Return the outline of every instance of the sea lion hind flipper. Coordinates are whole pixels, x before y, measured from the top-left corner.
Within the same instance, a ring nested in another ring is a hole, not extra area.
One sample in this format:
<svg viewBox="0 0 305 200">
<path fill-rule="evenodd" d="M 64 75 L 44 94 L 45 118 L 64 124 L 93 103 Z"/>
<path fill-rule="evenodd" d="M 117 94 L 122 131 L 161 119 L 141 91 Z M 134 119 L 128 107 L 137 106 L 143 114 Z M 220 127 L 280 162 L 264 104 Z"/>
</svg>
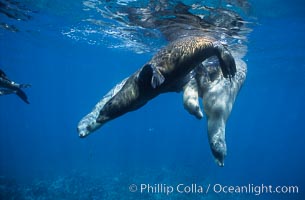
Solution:
<svg viewBox="0 0 305 200">
<path fill-rule="evenodd" d="M 154 65 L 150 64 L 146 64 L 142 69 L 139 75 L 140 78 L 146 77 L 151 77 L 151 86 L 154 88 L 156 88 L 162 84 L 165 80 L 165 78 L 161 73 Z"/>
<path fill-rule="evenodd" d="M 20 89 L 19 88 L 16 92 L 16 93 L 25 103 L 30 104 L 25 93 Z"/>
</svg>

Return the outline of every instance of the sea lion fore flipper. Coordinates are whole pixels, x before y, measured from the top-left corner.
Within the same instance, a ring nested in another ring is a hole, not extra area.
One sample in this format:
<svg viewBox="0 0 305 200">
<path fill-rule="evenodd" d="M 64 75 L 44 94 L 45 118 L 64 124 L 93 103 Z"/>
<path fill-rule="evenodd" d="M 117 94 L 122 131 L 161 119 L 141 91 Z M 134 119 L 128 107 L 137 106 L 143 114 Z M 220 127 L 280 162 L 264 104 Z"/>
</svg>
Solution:
<svg viewBox="0 0 305 200">
<path fill-rule="evenodd" d="M 151 82 L 152 87 L 155 88 L 161 85 L 165 80 L 164 76 L 161 73 L 161 72 L 154 67 L 152 67 L 153 71 L 153 74 Z"/>
<path fill-rule="evenodd" d="M 198 119 L 204 118 L 203 117 L 203 113 L 199 105 L 199 94 L 197 80 L 196 82 L 195 78 L 192 78 L 183 88 L 183 101 L 184 107 L 189 113 L 193 115 Z"/>
<path fill-rule="evenodd" d="M 154 88 L 156 88 L 162 84 L 165 80 L 165 78 L 157 68 L 152 64 L 146 64 L 142 69 L 139 75 L 139 78 L 147 77 L 151 77 L 151 86 Z M 146 76 L 149 74 L 151 74 L 150 76 Z"/>
</svg>

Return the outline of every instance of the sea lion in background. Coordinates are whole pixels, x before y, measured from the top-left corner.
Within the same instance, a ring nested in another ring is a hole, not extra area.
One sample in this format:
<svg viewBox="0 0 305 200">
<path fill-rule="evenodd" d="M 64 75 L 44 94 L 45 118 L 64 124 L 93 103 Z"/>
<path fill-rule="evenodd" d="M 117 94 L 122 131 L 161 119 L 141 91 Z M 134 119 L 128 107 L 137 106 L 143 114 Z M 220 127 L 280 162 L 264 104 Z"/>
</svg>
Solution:
<svg viewBox="0 0 305 200">
<path fill-rule="evenodd" d="M 25 103 L 29 104 L 28 98 L 27 97 L 24 91 L 21 90 L 21 88 L 27 88 L 31 86 L 30 84 L 19 84 L 12 81 L 8 79 L 5 73 L 0 69 L 0 95 L 4 95 L 16 93 L 14 94 L 18 95 Z"/>
<path fill-rule="evenodd" d="M 83 137 L 87 136 L 92 132 L 107 122 L 116 118 L 128 112 L 133 111 L 145 105 L 150 100 L 162 93 L 169 92 L 181 92 L 181 83 L 190 72 L 208 58 L 214 56 L 218 58 L 219 64 L 224 78 L 232 79 L 236 72 L 236 67 L 234 59 L 228 50 L 221 43 L 210 37 L 198 36 L 191 36 L 178 39 L 172 42 L 164 48 L 159 51 L 153 58 L 140 69 L 124 81 L 122 88 L 111 98 L 103 105 L 96 120 L 88 120 L 88 115 L 81 120 L 78 126 L 79 137 Z"/>
</svg>

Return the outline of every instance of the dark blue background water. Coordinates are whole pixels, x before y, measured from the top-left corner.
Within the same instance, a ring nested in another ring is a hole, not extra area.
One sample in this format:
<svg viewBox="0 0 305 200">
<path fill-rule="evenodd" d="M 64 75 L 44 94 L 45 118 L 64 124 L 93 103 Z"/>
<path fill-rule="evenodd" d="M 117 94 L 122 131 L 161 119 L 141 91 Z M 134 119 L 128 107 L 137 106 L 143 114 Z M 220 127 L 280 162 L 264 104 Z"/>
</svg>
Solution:
<svg viewBox="0 0 305 200">
<path fill-rule="evenodd" d="M 295 4 L 290 4 L 279 1 L 273 1 L 267 4 L 262 2 L 254 4 L 258 24 L 254 26 L 249 38 L 249 49 L 245 59 L 248 65 L 248 77 L 238 97 L 227 125 L 227 137 L 228 153 L 224 168 L 219 168 L 214 162 L 208 145 L 205 119 L 200 121 L 189 115 L 183 108 L 181 94 L 164 94 L 153 100 L 140 110 L 128 114 L 109 123 L 86 139 L 79 139 L 76 130 L 77 123 L 110 88 L 144 64 L 154 53 L 139 54 L 123 49 L 110 49 L 102 45 L 91 45 L 64 37 L 58 28 L 74 22 L 73 17 L 62 19 L 62 13 L 56 15 L 48 9 L 38 13 L 32 21 L 24 22 L 14 22 L 21 29 L 20 33 L 0 29 L 0 65 L 10 78 L 21 83 L 31 83 L 32 87 L 25 90 L 31 103 L 27 105 L 14 95 L 0 96 L 0 172 L 1 180 L 13 180 L 14 185 L 32 185 L 38 180 L 46 182 L 46 187 L 62 177 L 82 175 L 79 184 L 87 178 L 98 177 L 106 190 L 119 193 L 127 199 L 140 199 L 157 198 L 153 195 L 143 196 L 128 192 L 128 184 L 152 183 L 163 183 L 168 184 L 196 182 L 201 184 L 216 183 L 231 185 L 263 184 L 270 185 L 298 185 L 300 194 L 270 195 L 238 195 L 231 198 L 303 199 L 305 186 L 305 122 L 304 118 L 305 104 L 305 40 L 305 25 L 304 6 L 301 1 Z M 71 188 L 61 199 L 82 199 L 73 197 Z M 209 194 L 211 198 L 228 198 L 232 196 Z M 203 195 L 177 196 L 181 198 L 199 198 Z M 35 196 L 51 195 L 44 190 Z M 166 195 L 160 197 L 167 200 Z"/>
</svg>

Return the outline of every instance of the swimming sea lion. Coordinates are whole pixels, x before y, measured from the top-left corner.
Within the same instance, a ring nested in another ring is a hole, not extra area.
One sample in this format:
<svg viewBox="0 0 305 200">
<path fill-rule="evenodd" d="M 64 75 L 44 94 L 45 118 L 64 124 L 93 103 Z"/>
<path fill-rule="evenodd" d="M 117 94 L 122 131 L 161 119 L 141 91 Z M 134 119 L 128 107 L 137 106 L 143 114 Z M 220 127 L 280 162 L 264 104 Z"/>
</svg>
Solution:
<svg viewBox="0 0 305 200">
<path fill-rule="evenodd" d="M 29 103 L 28 99 L 26 95 L 21 89 L 22 88 L 26 88 L 32 86 L 29 84 L 19 84 L 14 82 L 10 80 L 9 80 L 5 73 L 0 69 L 0 95 L 4 95 L 16 93 L 25 103 L 29 104 Z"/>
<path fill-rule="evenodd" d="M 194 70 L 196 75 L 183 87 L 184 104 L 189 112 L 198 118 L 202 113 L 199 104 L 198 95 L 203 99 L 204 110 L 207 116 L 208 128 L 208 137 L 211 149 L 216 162 L 220 166 L 224 166 L 224 159 L 227 154 L 227 150 L 225 138 L 225 129 L 227 120 L 230 114 L 237 95 L 246 78 L 247 68 L 246 64 L 241 58 L 235 58 L 237 71 L 235 75 L 230 81 L 223 77 L 217 62 L 205 62 Z"/>
<path fill-rule="evenodd" d="M 198 36 L 190 36 L 175 40 L 157 53 L 153 58 L 140 69 L 128 78 L 121 88 L 113 97 L 109 99 L 103 107 L 102 107 L 96 120 L 86 121 L 86 117 L 81 120 L 78 127 L 79 136 L 84 137 L 88 135 L 93 131 L 107 122 L 120 116 L 126 113 L 137 109 L 143 106 L 150 100 L 162 93 L 175 91 L 178 92 L 181 90 L 177 90 L 177 84 L 180 85 L 182 80 L 197 66 L 201 64 L 206 59 L 212 56 L 216 56 L 218 58 L 222 73 L 225 78 L 233 78 L 236 72 L 236 67 L 234 59 L 228 50 L 221 43 L 210 37 Z M 92 131 L 91 127 L 96 127 Z"/>
</svg>

